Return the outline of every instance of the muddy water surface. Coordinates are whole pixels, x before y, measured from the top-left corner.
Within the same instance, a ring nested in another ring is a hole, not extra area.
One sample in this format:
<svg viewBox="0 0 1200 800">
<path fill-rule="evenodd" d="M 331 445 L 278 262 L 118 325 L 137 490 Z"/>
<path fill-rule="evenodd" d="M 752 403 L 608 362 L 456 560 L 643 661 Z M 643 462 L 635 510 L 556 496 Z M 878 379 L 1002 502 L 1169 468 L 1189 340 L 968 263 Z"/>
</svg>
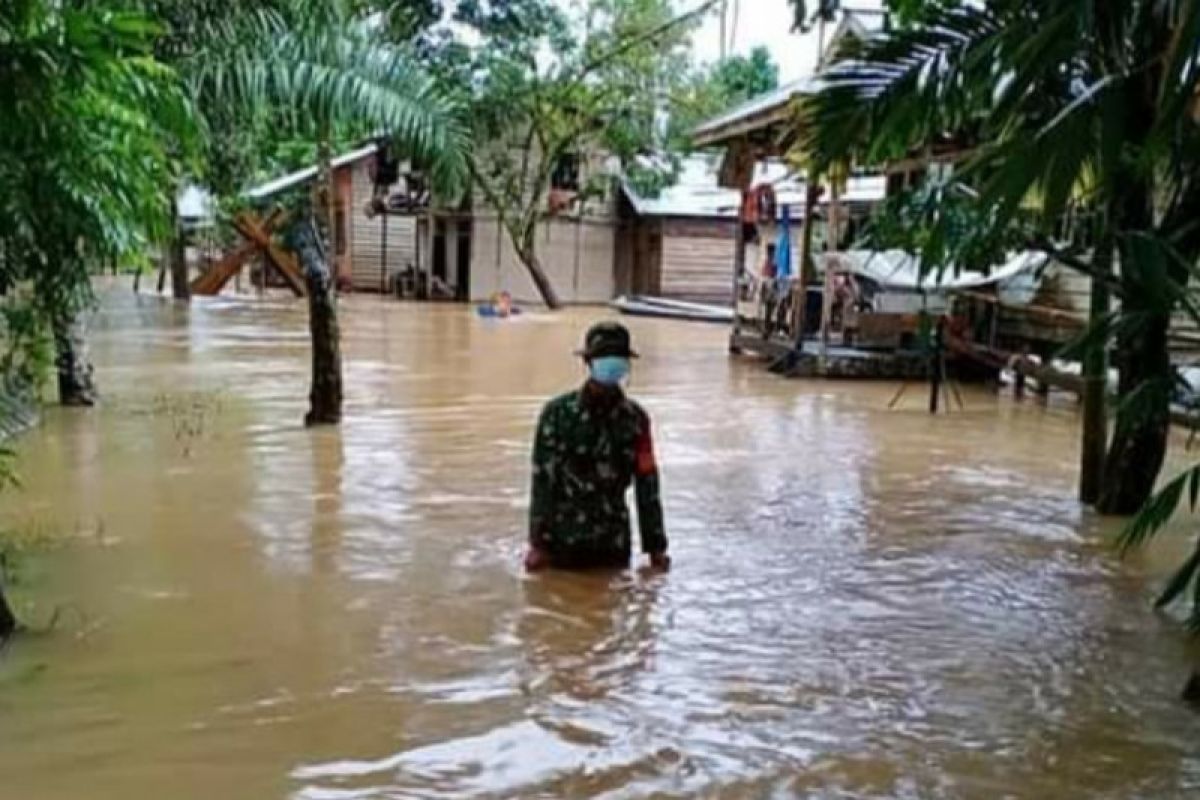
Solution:
<svg viewBox="0 0 1200 800">
<path fill-rule="evenodd" d="M 527 578 L 520 573 L 530 436 L 540 402 L 580 379 L 570 353 L 597 310 L 503 322 L 478 320 L 461 308 L 423 308 L 354 297 L 343 302 L 348 391 L 346 423 L 338 430 L 304 431 L 307 355 L 304 307 L 285 301 L 198 301 L 190 311 L 115 293 L 97 320 L 94 353 L 107 402 L 95 413 L 55 412 L 22 443 L 26 490 L 5 500 L 4 518 L 69 537 L 69 545 L 36 561 L 19 599 L 37 619 L 66 608 L 57 632 L 22 641 L 0 661 L 0 798 L 35 800 L 673 797 L 784 798 L 1188 797 L 1200 792 L 1200 723 L 1174 700 L 1190 661 L 1185 637 L 1147 611 L 1157 568 L 1116 560 L 1073 500 L 1077 421 L 1066 403 L 1046 409 L 970 391 L 966 412 L 931 420 L 915 386 L 894 412 L 885 408 L 897 386 L 785 382 L 724 356 L 724 329 L 646 320 L 633 325 L 642 354 L 632 389 L 656 417 L 674 573 Z"/>
</svg>

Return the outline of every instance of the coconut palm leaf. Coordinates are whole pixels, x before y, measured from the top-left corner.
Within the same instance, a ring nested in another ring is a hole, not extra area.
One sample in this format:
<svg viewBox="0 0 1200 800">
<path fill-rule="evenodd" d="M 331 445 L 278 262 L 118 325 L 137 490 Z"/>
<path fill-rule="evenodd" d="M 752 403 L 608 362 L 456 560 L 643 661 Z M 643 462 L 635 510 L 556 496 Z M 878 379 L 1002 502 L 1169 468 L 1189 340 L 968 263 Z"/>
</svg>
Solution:
<svg viewBox="0 0 1200 800">
<path fill-rule="evenodd" d="M 458 105 L 417 62 L 409 50 L 381 41 L 377 30 L 366 22 L 347 19 L 339 23 L 288 27 L 270 14 L 255 14 L 211 31 L 212 46 L 185 63 L 182 69 L 198 96 L 238 102 L 250 107 L 270 103 L 327 125 L 350 119 L 390 134 L 415 161 L 427 166 L 438 188 L 454 193 L 466 185 L 468 140 Z"/>
</svg>

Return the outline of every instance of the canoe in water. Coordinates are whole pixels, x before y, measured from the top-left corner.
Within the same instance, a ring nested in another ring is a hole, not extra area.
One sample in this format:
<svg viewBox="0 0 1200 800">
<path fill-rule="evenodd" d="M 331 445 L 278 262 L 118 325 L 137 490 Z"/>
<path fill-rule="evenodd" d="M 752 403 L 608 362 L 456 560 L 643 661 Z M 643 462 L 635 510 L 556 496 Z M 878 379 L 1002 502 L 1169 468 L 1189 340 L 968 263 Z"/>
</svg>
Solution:
<svg viewBox="0 0 1200 800">
<path fill-rule="evenodd" d="M 627 315 L 653 317 L 715 323 L 730 324 L 733 319 L 733 312 L 730 308 L 645 296 L 620 296 L 611 303 L 612 307 Z"/>
</svg>

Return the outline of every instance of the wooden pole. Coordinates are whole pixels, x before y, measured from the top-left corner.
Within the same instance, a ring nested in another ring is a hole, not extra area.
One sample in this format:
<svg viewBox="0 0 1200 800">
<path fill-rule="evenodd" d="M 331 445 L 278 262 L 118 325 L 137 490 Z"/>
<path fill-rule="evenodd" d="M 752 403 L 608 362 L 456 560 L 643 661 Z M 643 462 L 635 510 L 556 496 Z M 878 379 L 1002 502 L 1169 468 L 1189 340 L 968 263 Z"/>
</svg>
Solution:
<svg viewBox="0 0 1200 800">
<path fill-rule="evenodd" d="M 806 191 L 801 233 L 801 242 L 799 255 L 797 296 L 794 301 L 793 316 L 793 329 L 795 336 L 796 348 L 802 352 L 807 312 L 807 288 L 812 279 L 812 241 L 814 226 L 814 219 L 819 191 L 819 177 L 816 172 L 810 170 L 806 180 Z"/>
<path fill-rule="evenodd" d="M 388 218 L 389 214 L 387 212 L 385 200 L 385 209 L 382 214 L 381 227 L 381 264 L 380 291 L 381 295 L 385 294 L 387 290 L 387 266 Z"/>
<path fill-rule="evenodd" d="M 186 245 L 177 202 L 173 197 L 171 204 L 171 212 L 172 230 L 169 248 L 169 258 L 171 277 L 172 294 L 175 299 L 189 301 L 191 296 L 191 289 L 188 279 L 188 270 L 186 254 Z"/>
<path fill-rule="evenodd" d="M 743 211 L 747 198 L 748 191 L 744 189 L 740 192 L 741 202 L 738 209 L 735 233 L 735 245 L 732 280 L 732 292 L 731 299 L 733 315 L 733 325 L 732 334 L 735 338 L 740 335 L 740 317 L 738 312 L 741 281 L 742 276 L 745 270 L 746 250 L 745 224 L 743 218 Z"/>
<path fill-rule="evenodd" d="M 930 413 L 936 415 L 939 410 L 939 396 L 945 381 L 945 361 L 944 350 L 945 322 L 944 317 L 939 319 L 934 329 L 931 368 L 931 378 Z"/>
<path fill-rule="evenodd" d="M 1107 444 L 1107 380 L 1108 366 L 1107 341 L 1103 338 L 1092 344 L 1084 358 L 1083 369 L 1084 384 L 1083 391 L 1082 435 L 1079 497 L 1083 503 L 1092 504 L 1099 502 L 1103 489 Z M 1092 277 L 1089 317 L 1091 325 L 1099 325 L 1109 311 L 1110 299 L 1107 281 Z M 1105 221 L 1105 231 L 1098 239 L 1095 250 L 1094 265 L 1099 275 L 1106 276 L 1111 274 L 1115 244 Z"/>
<path fill-rule="evenodd" d="M 823 372 L 827 363 L 833 300 L 833 269 L 827 265 L 825 276 L 822 309 L 820 352 L 820 365 Z M 831 254 L 836 253 L 839 245 L 839 200 L 840 194 L 839 179 L 836 174 L 830 176 L 830 199 L 826 229 L 826 251 Z"/>
</svg>

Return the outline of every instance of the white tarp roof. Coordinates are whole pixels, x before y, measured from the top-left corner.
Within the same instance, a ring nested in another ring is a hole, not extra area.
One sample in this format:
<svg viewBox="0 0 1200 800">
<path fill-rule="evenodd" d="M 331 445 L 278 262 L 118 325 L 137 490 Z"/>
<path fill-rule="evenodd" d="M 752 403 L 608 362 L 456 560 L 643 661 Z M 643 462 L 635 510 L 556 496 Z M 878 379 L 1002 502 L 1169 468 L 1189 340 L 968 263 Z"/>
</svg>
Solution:
<svg viewBox="0 0 1200 800">
<path fill-rule="evenodd" d="M 1037 287 L 1029 282 L 1038 270 L 1046 264 L 1048 258 L 1042 253 L 1027 251 L 1014 254 L 1003 264 L 988 274 L 974 271 L 947 272 L 941 275 L 929 274 L 922 276 L 918 258 L 902 251 L 882 251 L 853 250 L 844 252 L 820 254 L 815 258 L 821 270 L 831 268 L 871 279 L 886 289 L 910 291 L 929 291 L 940 292 L 971 289 L 996 284 L 1010 291 L 1011 301 L 1021 304 L 1030 302 Z"/>
</svg>

